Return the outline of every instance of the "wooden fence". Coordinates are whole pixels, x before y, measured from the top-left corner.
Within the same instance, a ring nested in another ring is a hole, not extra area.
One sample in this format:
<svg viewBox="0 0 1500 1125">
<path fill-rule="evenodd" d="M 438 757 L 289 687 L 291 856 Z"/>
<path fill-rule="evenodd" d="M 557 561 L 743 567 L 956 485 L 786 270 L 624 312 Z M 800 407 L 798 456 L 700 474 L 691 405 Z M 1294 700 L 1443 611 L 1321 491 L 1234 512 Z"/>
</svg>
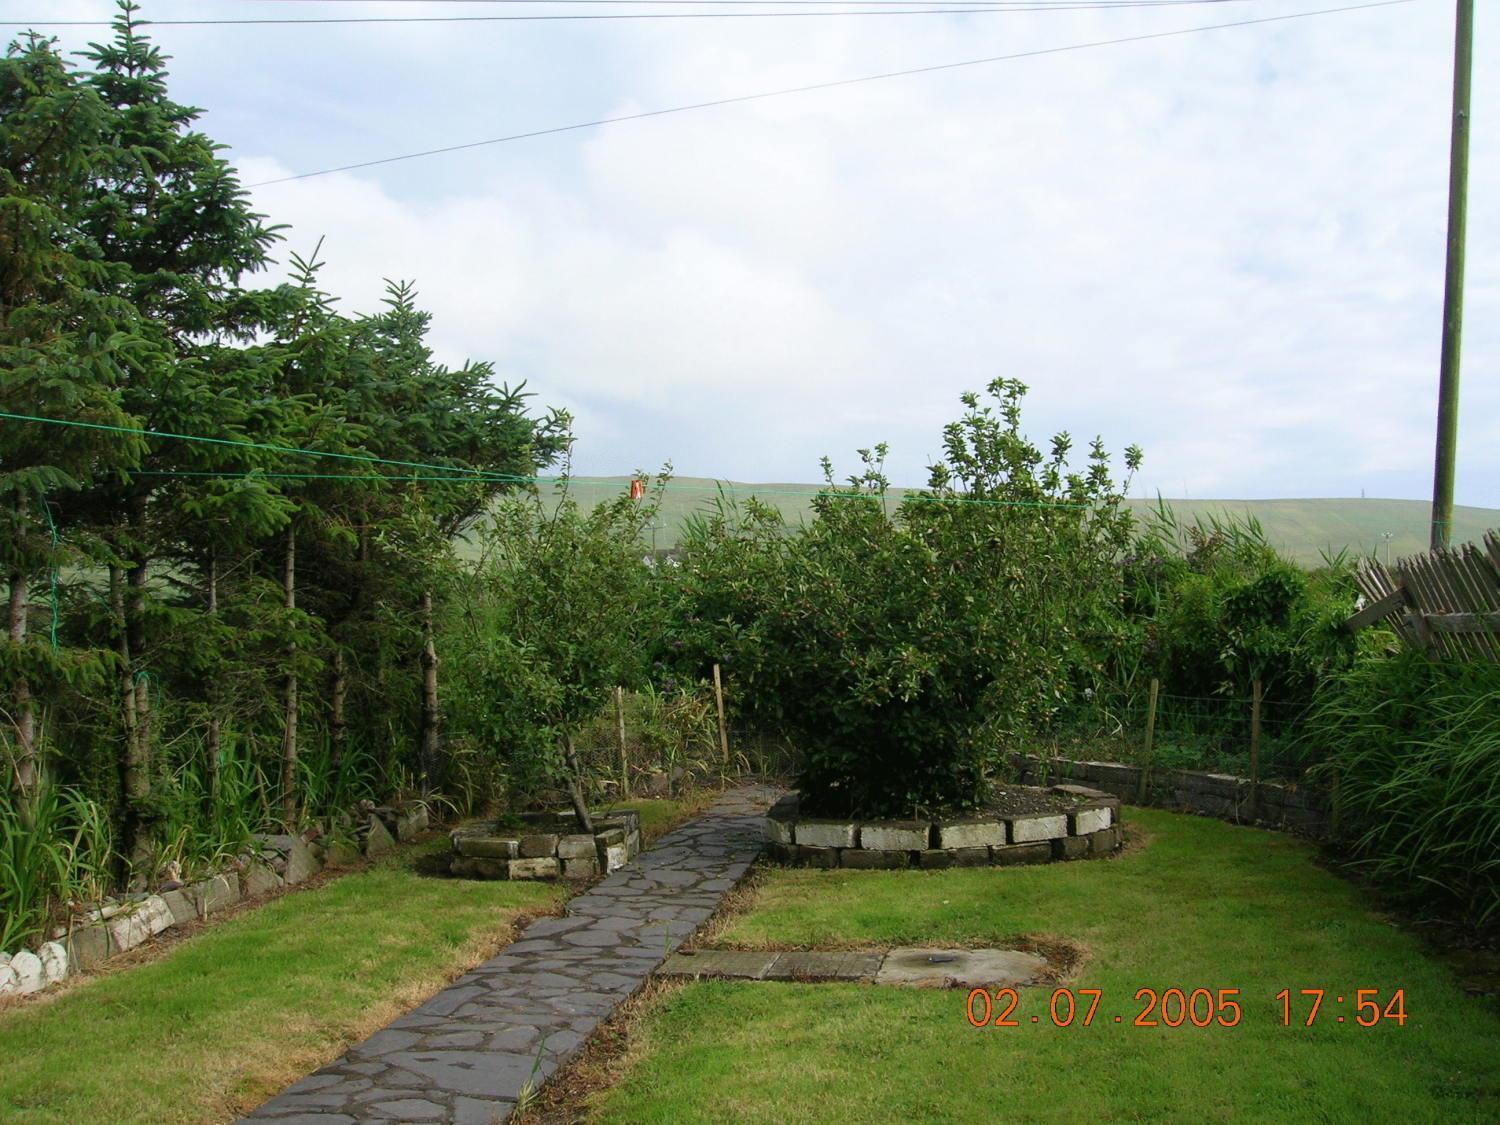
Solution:
<svg viewBox="0 0 1500 1125">
<path fill-rule="evenodd" d="M 1386 620 L 1407 645 L 1439 657 L 1500 663 L 1500 530 L 1485 532 L 1483 549 L 1473 544 L 1401 559 L 1391 569 L 1372 559 L 1361 562 L 1355 578 L 1368 603 L 1346 623 L 1352 631 Z"/>
</svg>

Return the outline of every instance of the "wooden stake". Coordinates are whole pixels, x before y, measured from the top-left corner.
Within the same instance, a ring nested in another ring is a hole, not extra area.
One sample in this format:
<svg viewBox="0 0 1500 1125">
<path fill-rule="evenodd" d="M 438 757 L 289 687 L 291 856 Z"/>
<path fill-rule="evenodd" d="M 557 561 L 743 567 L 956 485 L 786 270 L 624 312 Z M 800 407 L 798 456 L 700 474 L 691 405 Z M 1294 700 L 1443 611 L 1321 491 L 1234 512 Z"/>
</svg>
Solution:
<svg viewBox="0 0 1500 1125">
<path fill-rule="evenodd" d="M 1252 697 L 1250 751 L 1250 775 L 1251 787 L 1250 806 L 1251 820 L 1257 819 L 1258 811 L 1259 759 L 1261 728 L 1262 694 L 1262 682 L 1257 677 L 1252 684 Z"/>
<path fill-rule="evenodd" d="M 1154 676 L 1150 682 L 1148 713 L 1146 720 L 1142 766 L 1140 767 L 1137 802 L 1144 805 L 1147 795 L 1149 774 L 1151 766 L 1159 687 L 1159 680 Z"/>
<path fill-rule="evenodd" d="M 721 751 L 724 768 L 727 770 L 729 763 L 729 749 L 720 666 L 716 662 L 713 666 L 713 677 L 716 700 Z"/>
<path fill-rule="evenodd" d="M 630 779 L 627 750 L 627 736 L 623 700 L 623 687 L 617 686 L 615 690 L 615 698 L 617 717 L 620 757 L 621 795 L 625 799 L 630 799 Z"/>
</svg>

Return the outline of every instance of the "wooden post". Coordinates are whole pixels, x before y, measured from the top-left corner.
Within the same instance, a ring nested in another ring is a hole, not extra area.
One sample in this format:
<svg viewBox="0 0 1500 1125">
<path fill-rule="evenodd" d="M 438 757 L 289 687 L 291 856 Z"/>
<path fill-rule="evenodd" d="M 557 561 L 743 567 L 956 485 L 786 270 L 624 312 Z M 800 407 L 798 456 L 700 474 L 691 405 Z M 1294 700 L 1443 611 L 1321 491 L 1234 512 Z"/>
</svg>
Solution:
<svg viewBox="0 0 1500 1125">
<path fill-rule="evenodd" d="M 624 799 L 630 799 L 630 779 L 627 746 L 627 736 L 623 700 L 623 687 L 617 686 L 615 690 L 615 700 L 617 716 L 620 760 L 621 794 Z"/>
<path fill-rule="evenodd" d="M 1433 497 L 1430 543 L 1432 550 L 1448 547 L 1450 541 L 1456 458 L 1460 360 L 1463 315 L 1474 10 L 1474 0 L 1457 0 L 1450 156 L 1447 243 Z"/>
<path fill-rule="evenodd" d="M 1252 682 L 1252 699 L 1250 745 L 1250 779 L 1251 783 L 1250 810 L 1251 820 L 1257 819 L 1258 814 L 1259 758 L 1261 727 L 1262 695 L 1262 681 L 1258 678 Z"/>
<path fill-rule="evenodd" d="M 1139 804 L 1145 804 L 1148 790 L 1148 781 L 1151 765 L 1159 688 L 1159 680 L 1154 676 L 1150 682 L 1148 712 L 1146 720 L 1143 755 L 1139 775 L 1137 798 Z"/>
<path fill-rule="evenodd" d="M 713 666 L 713 676 L 718 718 L 719 734 L 723 767 L 727 771 L 729 763 L 729 749 L 720 666 L 716 662 Z"/>
</svg>

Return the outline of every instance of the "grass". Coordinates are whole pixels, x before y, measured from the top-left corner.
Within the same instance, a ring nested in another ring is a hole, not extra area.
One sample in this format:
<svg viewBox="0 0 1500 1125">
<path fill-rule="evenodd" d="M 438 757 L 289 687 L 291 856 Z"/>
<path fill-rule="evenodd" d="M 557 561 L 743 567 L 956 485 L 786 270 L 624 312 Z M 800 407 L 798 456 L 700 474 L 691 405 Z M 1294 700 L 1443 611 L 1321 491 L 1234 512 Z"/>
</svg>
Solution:
<svg viewBox="0 0 1500 1125">
<path fill-rule="evenodd" d="M 81 980 L 41 999 L 0 1010 L 0 1119 L 9 1124 L 88 1121 L 176 1123 L 226 1121 L 328 1061 L 505 944 L 523 914 L 551 912 L 566 895 L 558 884 L 466 881 L 420 877 L 413 868 L 424 855 L 448 845 L 440 838 L 319 886 L 283 896 L 189 936 L 154 960 Z M 647 836 L 682 822 L 702 801 L 636 800 Z"/>
<path fill-rule="evenodd" d="M 905 872 L 771 871 L 754 896 L 752 909 L 730 924 L 719 943 L 744 947 L 1004 943 L 1020 934 L 1067 939 L 1086 953 L 1069 986 L 1104 990 L 1093 1026 L 1053 1027 L 1046 1012 L 1050 989 L 1026 990 L 1016 1014 L 1020 1027 L 976 1030 L 966 1022 L 964 991 L 915 991 L 864 985 L 694 984 L 666 993 L 636 1028 L 619 1083 L 594 1095 L 590 1108 L 599 1120 L 627 1122 L 1114 1120 L 1491 1121 L 1500 1116 L 1500 1020 L 1489 1003 L 1466 996 L 1412 938 L 1369 911 L 1355 888 L 1316 866 L 1308 846 L 1287 836 L 1156 811 L 1131 809 L 1128 821 L 1149 835 L 1147 846 L 1115 860 L 1029 868 Z M 1138 988 L 1238 988 L 1244 1016 L 1234 1028 L 1133 1027 Z M 1368 1029 L 1332 1018 L 1351 1011 L 1355 988 L 1405 989 L 1407 1022 Z M 1324 1014 L 1313 1027 L 1281 1026 L 1278 991 L 1328 988 Z"/>
</svg>

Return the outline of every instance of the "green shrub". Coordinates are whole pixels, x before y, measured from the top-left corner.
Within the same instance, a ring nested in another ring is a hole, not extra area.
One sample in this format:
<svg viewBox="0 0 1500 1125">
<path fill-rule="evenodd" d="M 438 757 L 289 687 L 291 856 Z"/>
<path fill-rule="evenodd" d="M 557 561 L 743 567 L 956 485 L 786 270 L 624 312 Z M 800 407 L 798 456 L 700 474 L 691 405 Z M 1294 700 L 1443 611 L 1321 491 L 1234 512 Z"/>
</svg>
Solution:
<svg viewBox="0 0 1500 1125">
<path fill-rule="evenodd" d="M 716 659 L 732 673 L 736 698 L 751 697 L 750 711 L 793 735 L 802 754 L 799 782 L 809 806 L 829 813 L 897 816 L 976 804 L 985 797 L 986 769 L 998 740 L 1051 716 L 1092 673 L 1095 646 L 1114 626 L 1120 594 L 1119 560 L 1131 526 L 1101 443 L 1093 443 L 1085 472 L 1069 471 L 1070 439 L 1061 433 L 1046 456 L 1019 431 L 1023 384 L 1003 379 L 990 385 L 994 406 L 964 395 L 965 414 L 945 429 L 943 461 L 932 468 L 929 491 L 908 496 L 892 513 L 882 470 L 884 447 L 862 452 L 864 471 L 839 488 L 826 461 L 827 490 L 814 501 L 814 520 L 794 535 L 765 509 L 723 510 L 691 530 L 685 543 L 674 626 L 689 662 Z M 1133 471 L 1140 455 L 1132 448 L 1126 460 Z"/>
<path fill-rule="evenodd" d="M 458 627 L 452 630 L 449 703 L 454 731 L 503 764 L 510 802 L 523 805 L 540 792 L 573 779 L 564 763 L 580 725 L 606 706 L 616 685 L 635 686 L 644 682 L 659 623 L 656 581 L 642 545 L 641 530 L 652 521 L 666 477 L 663 473 L 651 499 L 638 502 L 623 497 L 585 512 L 566 492 L 553 509 L 535 495 L 514 495 L 501 500 L 482 542 L 483 553 L 468 586 Z"/>
<path fill-rule="evenodd" d="M 1378 631 L 1353 666 L 1330 677 L 1318 694 L 1306 738 L 1319 745 L 1327 760 L 1317 771 L 1327 782 L 1337 781 L 1343 832 L 1355 861 L 1402 896 L 1460 910 L 1477 922 L 1500 920 L 1500 666 L 1431 660 L 1423 654 L 1390 651 L 1394 639 Z"/>
</svg>

